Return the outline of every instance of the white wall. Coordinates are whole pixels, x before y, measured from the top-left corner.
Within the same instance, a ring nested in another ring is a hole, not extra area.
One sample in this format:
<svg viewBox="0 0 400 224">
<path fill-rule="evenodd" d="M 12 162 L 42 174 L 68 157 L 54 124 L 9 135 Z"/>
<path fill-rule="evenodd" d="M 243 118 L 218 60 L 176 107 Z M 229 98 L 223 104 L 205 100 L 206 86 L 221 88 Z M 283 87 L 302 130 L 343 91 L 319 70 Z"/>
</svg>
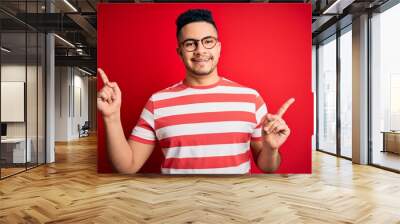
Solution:
<svg viewBox="0 0 400 224">
<path fill-rule="evenodd" d="M 78 128 L 78 124 L 83 125 L 88 119 L 88 78 L 81 72 L 75 68 L 69 67 L 56 67 L 56 76 L 55 107 L 55 141 L 67 141 L 79 138 Z M 79 107 L 81 107 L 81 113 Z"/>
<path fill-rule="evenodd" d="M 15 64 L 1 65 L 1 80 L 4 81 L 20 81 L 25 82 L 25 78 L 26 72 L 25 64 L 23 65 Z M 25 126 L 26 126 L 24 122 L 7 122 L 7 137 L 25 137 Z M 1 110 L 5 110 L 8 108 L 1 108 Z M 28 70 L 30 69 L 28 66 Z"/>
<path fill-rule="evenodd" d="M 70 79 L 68 70 L 69 71 L 68 67 L 56 67 L 55 70 L 55 137 L 55 141 L 68 141 L 68 130 L 69 126 L 68 124 L 69 110 L 68 112 L 69 105 L 68 101 L 69 101 L 68 91 L 70 81 L 68 80 Z"/>
</svg>

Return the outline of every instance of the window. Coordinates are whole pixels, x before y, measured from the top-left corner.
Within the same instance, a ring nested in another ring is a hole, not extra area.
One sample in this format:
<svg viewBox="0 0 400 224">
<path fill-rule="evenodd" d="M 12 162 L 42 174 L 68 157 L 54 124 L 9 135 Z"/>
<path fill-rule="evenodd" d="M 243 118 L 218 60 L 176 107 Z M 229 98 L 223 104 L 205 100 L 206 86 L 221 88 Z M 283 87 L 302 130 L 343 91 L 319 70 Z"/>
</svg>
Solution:
<svg viewBox="0 0 400 224">
<path fill-rule="evenodd" d="M 373 164 L 397 170 L 400 170 L 400 132 L 395 132 L 400 130 L 400 66 L 398 54 L 400 51 L 400 32 L 398 28 L 398 24 L 400 20 L 400 4 L 397 5 L 381 13 L 373 15 L 371 19 L 371 85 L 371 97 L 370 101 L 371 107 L 371 121 L 372 153 L 371 155 Z"/>
<path fill-rule="evenodd" d="M 340 151 L 341 156 L 352 158 L 352 33 L 351 26 L 350 26 L 343 31 L 340 37 L 340 145 Z"/>
<path fill-rule="evenodd" d="M 336 90 L 336 36 L 333 36 L 325 42 L 319 45 L 318 50 L 318 95 L 318 149 L 332 153 L 336 153 Z"/>
</svg>

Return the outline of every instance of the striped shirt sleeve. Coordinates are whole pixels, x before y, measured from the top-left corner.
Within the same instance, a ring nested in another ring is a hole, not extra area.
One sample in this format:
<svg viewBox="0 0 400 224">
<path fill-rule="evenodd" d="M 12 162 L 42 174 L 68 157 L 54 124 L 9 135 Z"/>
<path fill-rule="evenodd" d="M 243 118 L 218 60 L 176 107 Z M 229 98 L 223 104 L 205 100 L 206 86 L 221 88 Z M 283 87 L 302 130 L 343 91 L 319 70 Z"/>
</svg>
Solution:
<svg viewBox="0 0 400 224">
<path fill-rule="evenodd" d="M 154 109 L 153 102 L 152 98 L 150 98 L 143 109 L 139 119 L 136 125 L 133 129 L 129 138 L 136 141 L 146 144 L 155 144 L 156 142 L 156 138 L 154 126 Z"/>
<path fill-rule="evenodd" d="M 255 101 L 255 108 L 256 125 L 251 137 L 251 140 L 254 141 L 258 141 L 262 139 L 262 126 L 264 118 L 267 113 L 267 108 L 265 103 L 262 97 L 257 92 L 257 95 Z"/>
</svg>

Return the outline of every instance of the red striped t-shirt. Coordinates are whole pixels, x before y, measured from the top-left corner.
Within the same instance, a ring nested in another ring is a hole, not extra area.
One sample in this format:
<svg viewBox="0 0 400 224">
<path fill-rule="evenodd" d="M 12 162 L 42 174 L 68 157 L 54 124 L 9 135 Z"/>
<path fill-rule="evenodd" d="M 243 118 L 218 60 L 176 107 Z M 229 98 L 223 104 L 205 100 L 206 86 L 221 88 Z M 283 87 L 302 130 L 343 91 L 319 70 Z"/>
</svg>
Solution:
<svg viewBox="0 0 400 224">
<path fill-rule="evenodd" d="M 189 86 L 182 81 L 152 95 L 146 104 L 136 125 L 133 129 L 129 138 L 142 143 L 155 144 L 158 140 L 165 157 L 161 167 L 162 174 L 239 174 L 250 173 L 250 140 L 261 140 L 261 121 L 268 111 L 262 98 L 256 90 L 248 88 L 227 79 L 221 77 L 217 83 L 207 86 Z"/>
</svg>

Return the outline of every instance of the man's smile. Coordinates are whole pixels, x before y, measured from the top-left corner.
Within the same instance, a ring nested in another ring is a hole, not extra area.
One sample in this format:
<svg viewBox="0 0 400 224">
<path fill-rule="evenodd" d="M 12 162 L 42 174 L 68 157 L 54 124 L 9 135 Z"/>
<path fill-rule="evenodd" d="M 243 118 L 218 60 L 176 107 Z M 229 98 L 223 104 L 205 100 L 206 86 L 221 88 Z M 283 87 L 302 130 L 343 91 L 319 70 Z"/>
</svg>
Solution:
<svg viewBox="0 0 400 224">
<path fill-rule="evenodd" d="M 209 57 L 207 58 L 195 58 L 191 59 L 192 62 L 197 63 L 207 62 L 211 60 L 212 58 L 213 57 Z"/>
</svg>

